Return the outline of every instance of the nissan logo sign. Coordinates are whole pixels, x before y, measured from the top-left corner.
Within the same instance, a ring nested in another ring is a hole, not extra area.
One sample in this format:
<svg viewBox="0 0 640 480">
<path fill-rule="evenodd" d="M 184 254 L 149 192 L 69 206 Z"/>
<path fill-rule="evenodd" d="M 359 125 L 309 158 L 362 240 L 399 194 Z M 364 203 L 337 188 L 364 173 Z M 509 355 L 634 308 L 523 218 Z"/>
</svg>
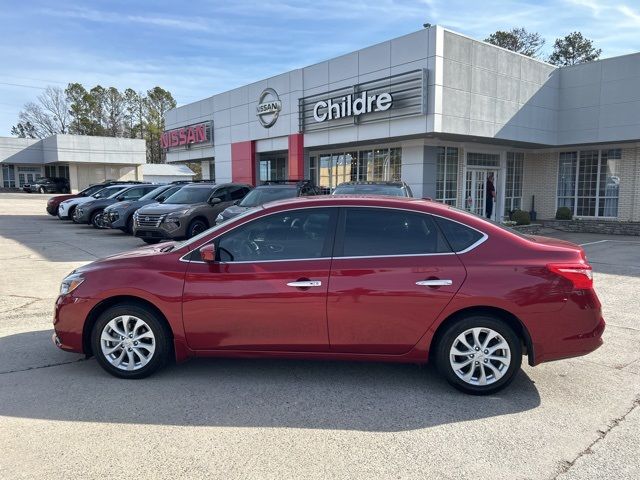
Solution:
<svg viewBox="0 0 640 480">
<path fill-rule="evenodd" d="M 268 128 L 274 125 L 278 118 L 280 112 L 282 108 L 282 104 L 276 91 L 271 88 L 267 88 L 260 95 L 256 109 L 256 114 L 263 127 Z"/>
</svg>

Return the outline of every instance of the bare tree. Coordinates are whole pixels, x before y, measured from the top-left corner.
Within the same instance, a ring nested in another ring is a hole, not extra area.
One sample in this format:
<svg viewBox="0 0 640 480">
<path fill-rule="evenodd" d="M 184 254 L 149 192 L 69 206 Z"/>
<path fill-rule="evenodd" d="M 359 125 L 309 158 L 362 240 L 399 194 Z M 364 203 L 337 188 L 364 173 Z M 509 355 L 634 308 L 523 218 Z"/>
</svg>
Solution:
<svg viewBox="0 0 640 480">
<path fill-rule="evenodd" d="M 484 40 L 487 42 L 530 57 L 537 57 L 545 43 L 545 39 L 537 32 L 529 32 L 524 28 L 514 28 L 509 31 L 497 31 Z"/>
<path fill-rule="evenodd" d="M 68 133 L 70 121 L 69 104 L 64 90 L 58 87 L 54 87 L 48 86 L 42 94 L 37 97 L 37 102 L 28 102 L 19 114 L 19 123 L 16 127 L 17 131 L 24 130 L 28 125 L 30 130 L 35 137 L 42 138 L 59 133 Z"/>
</svg>

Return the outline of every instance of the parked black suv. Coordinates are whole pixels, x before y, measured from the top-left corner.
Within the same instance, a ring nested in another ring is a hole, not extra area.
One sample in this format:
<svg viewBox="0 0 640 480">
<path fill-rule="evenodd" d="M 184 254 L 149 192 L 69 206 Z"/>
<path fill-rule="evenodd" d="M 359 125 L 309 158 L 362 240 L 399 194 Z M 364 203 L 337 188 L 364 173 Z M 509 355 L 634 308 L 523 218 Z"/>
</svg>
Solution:
<svg viewBox="0 0 640 480">
<path fill-rule="evenodd" d="M 66 193 L 70 192 L 70 185 L 68 179 L 61 177 L 38 177 L 30 184 L 23 184 L 23 191 L 30 193 L 34 193 L 37 192 L 42 194 L 47 193 Z"/>
<path fill-rule="evenodd" d="M 234 202 L 243 199 L 251 190 L 251 185 L 231 183 L 217 185 L 203 182 L 186 185 L 161 203 L 150 204 L 142 207 L 134 213 L 134 235 L 141 238 L 147 243 L 156 243 L 162 240 L 188 238 L 198 234 L 213 226 L 219 213 Z"/>
<path fill-rule="evenodd" d="M 405 197 L 413 197 L 411 189 L 405 182 L 401 181 L 353 181 L 339 184 L 334 191 L 333 195 L 351 194 L 360 195 L 379 195 Z"/>
<path fill-rule="evenodd" d="M 222 223 L 240 214 L 249 209 L 272 201 L 303 196 L 321 195 L 322 193 L 310 180 L 292 181 L 268 181 L 257 187 L 253 190 L 242 200 L 222 211 L 216 218 L 216 224 Z"/>
</svg>

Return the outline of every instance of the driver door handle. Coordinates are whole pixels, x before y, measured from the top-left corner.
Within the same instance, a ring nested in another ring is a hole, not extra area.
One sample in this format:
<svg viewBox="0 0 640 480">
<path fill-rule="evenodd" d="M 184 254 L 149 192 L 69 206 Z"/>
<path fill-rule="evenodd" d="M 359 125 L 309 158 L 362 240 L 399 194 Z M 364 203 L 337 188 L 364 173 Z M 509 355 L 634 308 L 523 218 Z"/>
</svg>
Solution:
<svg viewBox="0 0 640 480">
<path fill-rule="evenodd" d="M 322 285 L 322 281 L 315 281 L 310 280 L 306 281 L 295 281 L 287 283 L 287 286 L 296 288 L 300 288 L 319 287 Z"/>
<path fill-rule="evenodd" d="M 453 282 L 451 281 L 453 280 L 445 279 L 430 279 L 429 280 L 417 281 L 415 284 L 419 286 L 440 287 L 441 286 L 451 286 Z"/>
</svg>

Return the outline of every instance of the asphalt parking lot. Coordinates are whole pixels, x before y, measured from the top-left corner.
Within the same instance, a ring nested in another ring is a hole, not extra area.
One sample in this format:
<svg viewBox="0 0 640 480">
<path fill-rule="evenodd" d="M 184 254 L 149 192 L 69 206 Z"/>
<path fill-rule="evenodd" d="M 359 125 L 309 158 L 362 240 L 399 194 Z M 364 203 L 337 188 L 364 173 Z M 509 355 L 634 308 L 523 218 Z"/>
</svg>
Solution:
<svg viewBox="0 0 640 480">
<path fill-rule="evenodd" d="M 449 388 L 430 368 L 407 365 L 297 361 L 199 360 L 171 367 L 144 381 L 122 381 L 109 376 L 91 359 L 58 351 L 51 342 L 53 306 L 61 279 L 75 267 L 100 257 L 140 246 L 141 242 L 119 232 L 98 230 L 61 221 L 45 214 L 46 195 L 0 194 L 0 478 L 286 478 L 371 478 L 530 479 L 640 478 L 640 238 L 557 233 L 553 235 L 583 244 L 595 271 L 595 281 L 607 322 L 604 346 L 589 356 L 523 369 L 510 388 L 493 397 L 468 397 Z"/>
</svg>

